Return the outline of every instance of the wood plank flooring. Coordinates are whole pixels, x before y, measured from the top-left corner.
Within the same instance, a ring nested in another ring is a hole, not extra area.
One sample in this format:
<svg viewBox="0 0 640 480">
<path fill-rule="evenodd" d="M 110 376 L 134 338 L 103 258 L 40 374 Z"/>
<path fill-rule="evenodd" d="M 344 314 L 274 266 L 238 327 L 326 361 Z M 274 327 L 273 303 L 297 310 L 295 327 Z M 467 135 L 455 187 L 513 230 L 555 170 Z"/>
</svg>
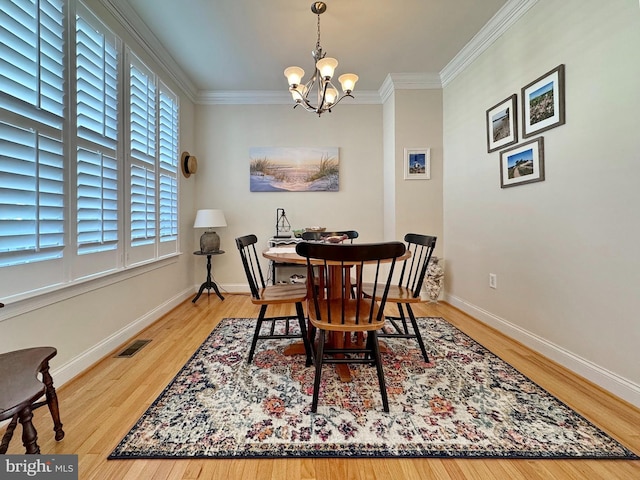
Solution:
<svg viewBox="0 0 640 480">
<path fill-rule="evenodd" d="M 37 409 L 34 416 L 41 451 L 45 453 L 71 453 L 79 455 L 79 479 L 133 479 L 316 480 L 376 480 L 515 479 L 636 479 L 640 479 L 640 461 L 579 460 L 339 459 L 188 460 L 105 460 L 112 450 L 200 345 L 219 321 L 226 317 L 257 317 L 257 310 L 246 295 L 226 294 L 223 302 L 216 295 L 202 296 L 194 306 L 189 299 L 132 339 L 152 339 L 150 343 L 131 358 L 114 358 L 127 343 L 77 378 L 58 388 L 61 417 L 66 435 L 63 441 L 56 443 L 53 438 L 52 423 L 46 408 Z M 640 455 L 640 410 L 616 398 L 447 304 L 421 304 L 414 309 L 419 316 L 441 316 L 509 363 L 635 452 Z M 23 453 L 19 426 L 7 453 Z M 287 307 L 282 307 L 282 313 L 288 313 Z"/>
</svg>

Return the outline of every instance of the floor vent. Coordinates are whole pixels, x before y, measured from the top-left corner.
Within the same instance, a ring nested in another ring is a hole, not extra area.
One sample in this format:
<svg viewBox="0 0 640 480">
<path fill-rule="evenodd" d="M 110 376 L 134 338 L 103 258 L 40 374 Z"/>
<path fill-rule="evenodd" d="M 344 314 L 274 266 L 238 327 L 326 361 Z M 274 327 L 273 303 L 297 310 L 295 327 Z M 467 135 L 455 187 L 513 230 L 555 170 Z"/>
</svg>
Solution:
<svg viewBox="0 0 640 480">
<path fill-rule="evenodd" d="M 152 340 L 136 340 L 129 346 L 120 353 L 115 356 L 118 357 L 124 357 L 128 358 L 133 356 L 135 354 Z"/>
</svg>

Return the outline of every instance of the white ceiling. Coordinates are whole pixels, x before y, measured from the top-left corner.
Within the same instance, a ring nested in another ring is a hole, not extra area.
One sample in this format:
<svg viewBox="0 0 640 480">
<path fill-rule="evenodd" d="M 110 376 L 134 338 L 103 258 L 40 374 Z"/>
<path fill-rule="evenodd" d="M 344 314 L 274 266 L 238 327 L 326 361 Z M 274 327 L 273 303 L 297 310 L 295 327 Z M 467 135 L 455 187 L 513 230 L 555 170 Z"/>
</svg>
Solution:
<svg viewBox="0 0 640 480">
<path fill-rule="evenodd" d="M 286 90 L 287 86 L 283 71 L 289 65 L 301 66 L 309 75 L 312 65 L 311 51 L 315 48 L 317 33 L 317 16 L 311 12 L 312 0 L 110 0 L 127 8 L 130 17 L 132 8 L 183 72 L 196 90 L 202 92 L 229 91 L 271 91 Z M 360 78 L 355 90 L 377 91 L 389 73 L 421 73 L 438 74 L 508 0 L 326 0 L 327 10 L 321 17 L 321 45 L 327 54 L 340 60 L 336 74 L 357 73 Z M 139 20 L 129 18 L 134 26 Z"/>
</svg>

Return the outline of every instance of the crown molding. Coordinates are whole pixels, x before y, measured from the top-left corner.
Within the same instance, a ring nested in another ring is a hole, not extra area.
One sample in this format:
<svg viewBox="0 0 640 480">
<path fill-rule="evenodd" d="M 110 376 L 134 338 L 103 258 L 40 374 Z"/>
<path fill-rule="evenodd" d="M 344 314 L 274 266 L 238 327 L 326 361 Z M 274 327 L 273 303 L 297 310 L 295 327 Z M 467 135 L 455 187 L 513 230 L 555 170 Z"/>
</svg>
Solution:
<svg viewBox="0 0 640 480">
<path fill-rule="evenodd" d="M 430 89 L 441 89 L 442 85 L 439 74 L 435 73 L 393 73 L 387 75 L 382 85 L 378 91 L 356 91 L 353 98 L 349 100 L 349 104 L 383 104 L 395 90 Z M 291 95 L 284 91 L 199 91 L 196 100 L 197 104 L 219 105 L 224 104 L 230 105 L 249 104 L 283 104 L 292 105 Z"/>
<path fill-rule="evenodd" d="M 209 105 L 294 105 L 291 95 L 287 90 L 280 91 L 199 91 L 195 101 L 196 104 Z M 340 105 L 355 104 L 359 105 L 366 104 L 381 104 L 380 94 L 374 91 L 354 92 L 354 97 L 347 100 Z"/>
<path fill-rule="evenodd" d="M 378 91 L 358 91 L 349 103 L 354 104 L 380 104 L 385 102 L 395 90 L 426 89 L 441 89 L 460 74 L 530 9 L 536 4 L 539 0 L 509 0 L 503 6 L 456 56 L 438 73 L 389 73 Z M 281 91 L 199 91 L 138 15 L 125 0 L 99 0 L 103 5 L 132 36 L 150 57 L 161 66 L 165 72 L 183 91 L 188 98 L 196 104 L 215 105 L 239 105 L 246 104 L 279 105 L 291 105 L 292 101 L 289 92 Z"/>
<path fill-rule="evenodd" d="M 399 90 L 430 89 L 441 89 L 442 86 L 439 74 L 433 73 L 389 73 L 385 79 L 379 90 L 380 97 L 383 103 L 387 100 L 394 91 Z"/>
<path fill-rule="evenodd" d="M 440 73 L 443 88 L 445 86 L 460 74 L 514 24 L 531 8 L 539 1 L 537 0 L 509 0 L 503 6 L 471 40 L 443 69 Z"/>
<path fill-rule="evenodd" d="M 197 94 L 197 90 L 195 86 L 151 31 L 127 2 L 122 0 L 99 0 L 103 5 L 137 42 L 142 48 L 164 71 L 169 77 L 184 93 L 191 101 L 195 101 Z"/>
</svg>

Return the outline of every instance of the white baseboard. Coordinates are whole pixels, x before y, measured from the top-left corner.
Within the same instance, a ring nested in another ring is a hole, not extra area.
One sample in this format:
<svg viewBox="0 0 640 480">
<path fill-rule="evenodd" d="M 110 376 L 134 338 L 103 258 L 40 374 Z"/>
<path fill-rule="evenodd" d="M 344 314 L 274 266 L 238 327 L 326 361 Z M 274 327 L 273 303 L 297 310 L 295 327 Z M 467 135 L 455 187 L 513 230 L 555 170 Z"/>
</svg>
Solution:
<svg viewBox="0 0 640 480">
<path fill-rule="evenodd" d="M 640 386 L 604 368 L 518 326 L 460 298 L 447 294 L 444 299 L 453 306 L 461 310 L 480 321 L 492 327 L 511 338 L 521 343 L 599 386 L 614 395 L 640 408 Z"/>
<path fill-rule="evenodd" d="M 123 328 L 64 364 L 50 371 L 54 380 L 54 386 L 58 388 L 90 367 L 109 354 L 121 345 L 174 308 L 188 298 L 192 297 L 194 293 L 192 289 L 186 289 L 158 306 L 141 317 L 132 322 Z"/>
</svg>

